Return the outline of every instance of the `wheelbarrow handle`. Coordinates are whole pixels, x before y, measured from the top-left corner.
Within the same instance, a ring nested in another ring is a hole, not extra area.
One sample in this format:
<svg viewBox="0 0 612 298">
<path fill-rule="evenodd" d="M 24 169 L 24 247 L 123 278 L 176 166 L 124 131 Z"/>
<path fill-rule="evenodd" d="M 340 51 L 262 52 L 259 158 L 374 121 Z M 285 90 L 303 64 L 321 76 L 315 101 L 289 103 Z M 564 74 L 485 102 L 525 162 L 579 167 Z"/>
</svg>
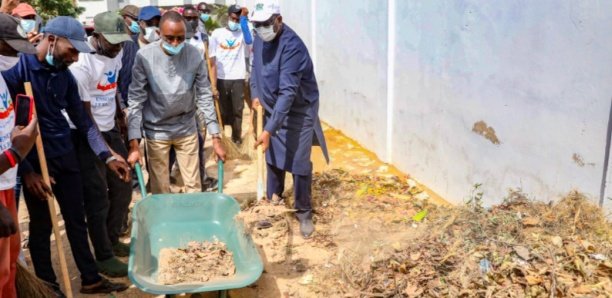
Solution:
<svg viewBox="0 0 612 298">
<path fill-rule="evenodd" d="M 141 193 L 142 199 L 144 199 L 147 195 L 146 187 L 144 181 L 143 175 L 140 163 L 136 163 L 135 165 L 135 169 L 139 185 Z"/>
<path fill-rule="evenodd" d="M 218 193 L 223 193 L 224 168 L 224 164 L 223 160 L 219 159 L 218 162 Z"/>
</svg>

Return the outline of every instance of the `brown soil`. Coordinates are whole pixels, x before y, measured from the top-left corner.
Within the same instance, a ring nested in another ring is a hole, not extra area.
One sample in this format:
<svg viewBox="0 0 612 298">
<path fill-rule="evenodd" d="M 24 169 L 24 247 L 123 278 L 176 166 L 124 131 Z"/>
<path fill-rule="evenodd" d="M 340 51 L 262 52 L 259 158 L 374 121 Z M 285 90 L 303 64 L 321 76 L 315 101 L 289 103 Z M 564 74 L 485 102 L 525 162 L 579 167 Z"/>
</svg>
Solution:
<svg viewBox="0 0 612 298">
<path fill-rule="evenodd" d="M 233 260 L 233 253 L 228 250 L 225 243 L 216 240 L 211 242 L 208 241 L 200 242 L 193 241 L 188 243 L 186 247 L 182 248 L 162 248 L 159 255 L 159 261 L 158 283 L 168 285 L 174 285 L 184 283 L 200 283 L 229 278 L 235 275 L 236 269 Z"/>
</svg>

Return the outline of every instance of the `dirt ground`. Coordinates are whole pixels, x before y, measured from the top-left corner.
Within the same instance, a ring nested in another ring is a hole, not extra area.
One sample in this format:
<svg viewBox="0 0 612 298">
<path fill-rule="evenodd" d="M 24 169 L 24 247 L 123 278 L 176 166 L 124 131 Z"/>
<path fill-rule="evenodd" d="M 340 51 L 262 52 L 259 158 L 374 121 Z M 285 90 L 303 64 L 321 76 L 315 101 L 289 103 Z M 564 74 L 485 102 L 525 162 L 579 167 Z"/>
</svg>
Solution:
<svg viewBox="0 0 612 298">
<path fill-rule="evenodd" d="M 360 214 L 368 213 L 368 218 L 372 216 L 372 212 L 360 207 L 354 210 L 352 205 L 343 211 L 351 213 L 349 217 L 336 217 L 331 221 L 322 220 L 324 207 L 320 202 L 330 198 L 317 197 L 315 191 L 313 199 L 317 208 L 315 218 L 316 231 L 313 238 L 305 241 L 299 234 L 299 225 L 290 213 L 270 217 L 274 227 L 264 230 L 253 229 L 253 238 L 259 249 L 264 265 L 264 272 L 256 283 L 246 288 L 228 291 L 231 297 L 315 297 L 319 296 L 315 291 L 313 285 L 320 281 L 314 272 L 314 268 L 329 268 L 338 256 L 339 246 L 336 241 L 352 245 L 356 239 L 368 239 L 384 231 L 384 219 L 372 223 L 362 222 Z M 340 132 L 325 126 L 324 130 L 326 135 L 331 160 L 331 164 L 326 164 L 320 148 L 314 147 L 312 159 L 316 173 L 323 173 L 337 168 L 355 174 L 364 174 L 384 177 L 405 176 L 394 168 L 381 162 L 376 156 L 345 136 Z M 257 182 L 256 163 L 250 160 L 233 160 L 226 163 L 224 192 L 232 196 L 246 206 L 255 199 Z M 75 297 L 88 297 L 77 293 L 80 287 L 79 273 L 73 260 L 63 226 L 63 221 L 59 220 L 63 238 L 64 250 L 67 254 L 68 268 Z M 157 297 L 143 292 L 132 285 L 127 291 L 110 295 L 100 295 L 92 297 Z M 26 238 L 28 234 L 28 213 L 22 199 L 19 213 L 22 238 Z M 430 191 L 423 191 L 421 197 L 443 204 L 447 204 Z M 52 237 L 52 252 L 56 274 L 61 277 L 57 258 L 55 242 Z M 208 161 L 207 168 L 210 175 L 216 177 L 216 164 Z M 244 132 L 248 131 L 248 113 L 245 109 Z M 136 188 L 133 197 L 133 202 L 140 200 L 140 196 Z M 128 278 L 115 278 L 111 280 L 129 283 Z M 286 189 L 291 189 L 292 182 L 288 174 Z M 204 293 L 203 297 L 215 297 L 215 293 Z M 24 249 L 26 257 L 29 263 L 28 249 Z M 121 240 L 129 243 L 129 236 Z M 337 240 L 332 238 L 332 234 L 338 235 Z M 378 210 L 381 217 L 385 210 Z M 207 147 L 210 151 L 210 144 L 208 139 Z M 394 238 L 391 234 L 385 238 Z M 126 263 L 128 258 L 122 258 Z M 289 191 L 285 194 L 290 197 Z"/>
<path fill-rule="evenodd" d="M 314 148 L 312 157 L 315 173 L 313 180 L 313 202 L 316 233 L 306 241 L 299 235 L 299 226 L 292 213 L 291 176 L 286 179 L 285 206 L 256 205 L 257 174 L 255 161 L 248 160 L 231 160 L 226 163 L 224 191 L 238 200 L 243 208 L 239 217 L 256 244 L 264 265 L 264 271 L 258 281 L 248 287 L 229 291 L 229 297 L 520 297 L 611 297 L 612 287 L 612 225 L 599 208 L 577 193 L 570 193 L 564 198 L 530 200 L 518 192 L 510 192 L 500 205 L 484 208 L 477 185 L 464 206 L 452 206 L 409 176 L 386 164 L 340 132 L 324 126 L 331 162 L 327 165 L 319 148 Z M 64 244 L 74 293 L 78 293 L 80 281 L 64 234 Z M 156 297 L 131 286 L 126 292 L 96 297 Z M 27 236 L 27 211 L 22 203 L 20 215 L 22 235 Z M 269 229 L 257 229 L 255 223 L 264 218 L 273 224 Z M 217 163 L 210 161 L 206 165 L 209 175 L 216 176 Z M 190 297 L 216 297 L 217 293 L 204 293 Z M 133 202 L 140 200 L 140 195 L 134 190 Z M 127 277 L 113 280 L 129 283 Z M 173 191 L 180 191 L 180 187 L 174 184 Z M 55 257 L 55 245 L 51 251 Z M 58 265 L 54 264 L 59 277 Z"/>
</svg>

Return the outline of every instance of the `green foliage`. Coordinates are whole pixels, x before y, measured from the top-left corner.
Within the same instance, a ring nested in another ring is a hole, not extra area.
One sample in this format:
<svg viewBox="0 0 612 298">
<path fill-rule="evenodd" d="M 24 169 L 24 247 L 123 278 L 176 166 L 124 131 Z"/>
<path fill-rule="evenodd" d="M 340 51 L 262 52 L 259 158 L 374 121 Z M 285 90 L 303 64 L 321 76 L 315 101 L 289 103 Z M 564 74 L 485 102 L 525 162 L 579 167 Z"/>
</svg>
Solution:
<svg viewBox="0 0 612 298">
<path fill-rule="evenodd" d="M 472 192 L 466 203 L 466 205 L 474 211 L 477 212 L 481 212 L 484 210 L 483 203 L 483 198 L 484 192 L 481 191 L 482 184 L 478 183 L 477 183 L 473 185 L 473 187 Z"/>
<path fill-rule="evenodd" d="M 86 10 L 82 7 L 75 7 L 72 0 L 26 0 L 22 2 L 26 2 L 36 9 L 37 13 L 46 21 L 57 16 L 67 16 L 76 17 Z"/>
</svg>

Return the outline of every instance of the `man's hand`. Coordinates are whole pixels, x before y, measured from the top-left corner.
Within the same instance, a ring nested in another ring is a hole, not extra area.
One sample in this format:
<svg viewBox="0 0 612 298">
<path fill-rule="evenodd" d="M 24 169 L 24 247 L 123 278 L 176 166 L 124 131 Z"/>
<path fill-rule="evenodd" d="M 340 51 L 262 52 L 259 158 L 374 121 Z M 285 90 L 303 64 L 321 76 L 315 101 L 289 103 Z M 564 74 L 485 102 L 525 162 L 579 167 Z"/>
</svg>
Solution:
<svg viewBox="0 0 612 298">
<path fill-rule="evenodd" d="M 2 3 L 0 7 L 0 12 L 4 13 L 11 14 L 13 9 L 21 2 L 18 0 L 2 0 Z"/>
<path fill-rule="evenodd" d="M 42 39 L 43 38 L 43 34 L 42 33 L 34 32 L 35 31 L 28 33 L 27 36 L 29 42 L 34 45 L 38 44 Z"/>
<path fill-rule="evenodd" d="M 138 163 L 142 164 L 142 160 L 139 148 L 139 145 L 137 140 L 131 140 L 130 143 L 130 148 L 127 162 L 131 165 L 129 166 L 134 167 L 136 163 Z"/>
<path fill-rule="evenodd" d="M 38 135 L 37 124 L 37 119 L 34 117 L 26 127 L 20 126 L 14 128 L 12 133 L 11 140 L 13 148 L 16 150 L 20 157 L 25 158 L 35 143 Z"/>
<path fill-rule="evenodd" d="M 219 92 L 217 88 L 212 88 L 212 93 L 215 100 L 218 100 L 219 98 Z"/>
<path fill-rule="evenodd" d="M 215 153 L 217 158 L 220 159 L 225 162 L 226 160 L 226 152 L 221 143 L 221 142 L 220 138 L 213 138 L 213 149 Z"/>
<path fill-rule="evenodd" d="M 42 176 L 34 172 L 32 172 L 23 176 L 24 182 L 25 187 L 27 188 L 29 192 L 33 194 L 37 197 L 42 200 L 47 200 L 48 196 L 53 194 L 51 189 L 44 181 Z M 51 183 L 55 184 L 54 178 L 50 177 Z"/>
<path fill-rule="evenodd" d="M 0 204 L 0 238 L 8 237 L 16 233 L 17 231 L 17 227 L 14 220 L 9 211 L 3 204 Z"/>
<path fill-rule="evenodd" d="M 256 110 L 258 106 L 262 105 L 261 104 L 259 98 L 256 98 L 252 99 L 252 109 Z"/>
<path fill-rule="evenodd" d="M 112 171 L 123 181 L 127 183 L 131 180 L 130 168 L 126 162 L 124 161 L 122 157 L 118 156 L 118 158 L 107 163 L 107 167 Z M 118 159 L 121 158 L 121 160 Z"/>
<path fill-rule="evenodd" d="M 269 147 L 270 140 L 271 136 L 269 132 L 264 130 L 257 140 L 256 144 L 255 144 L 254 148 L 257 149 L 257 147 L 261 145 L 262 147 L 263 152 L 266 152 Z"/>
</svg>

